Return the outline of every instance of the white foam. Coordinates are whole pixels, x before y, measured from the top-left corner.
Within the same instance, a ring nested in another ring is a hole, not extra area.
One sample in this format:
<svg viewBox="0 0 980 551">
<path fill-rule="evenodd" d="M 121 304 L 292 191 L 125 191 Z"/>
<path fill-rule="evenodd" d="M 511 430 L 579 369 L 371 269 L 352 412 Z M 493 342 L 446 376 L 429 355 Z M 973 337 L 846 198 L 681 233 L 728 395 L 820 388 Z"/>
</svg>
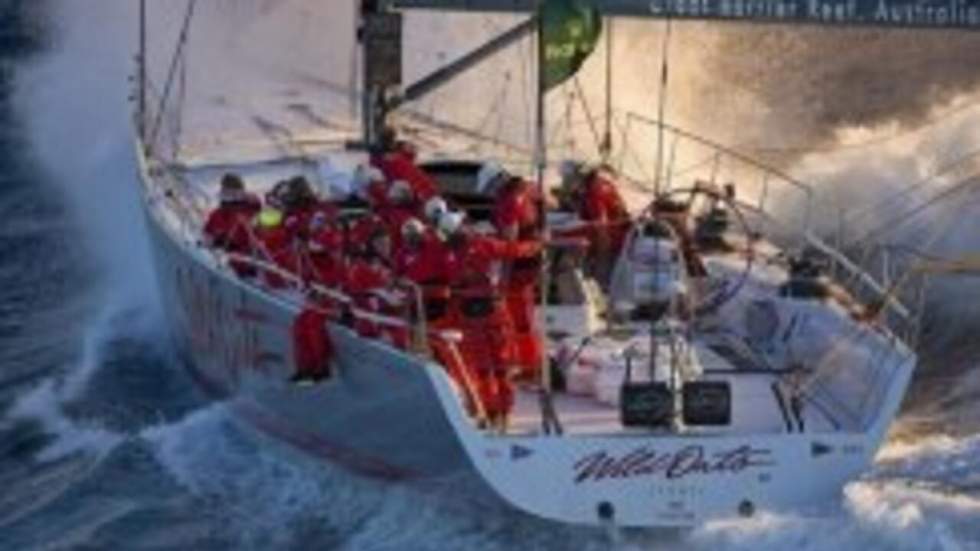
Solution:
<svg viewBox="0 0 980 551">
<path fill-rule="evenodd" d="M 46 433 L 54 436 L 54 440 L 50 443 L 35 456 L 35 460 L 43 462 L 55 461 L 77 453 L 93 453 L 100 457 L 104 456 L 123 440 L 123 436 L 112 432 L 102 427 L 97 423 L 79 423 L 66 416 L 62 407 L 63 397 L 54 380 L 47 380 L 32 390 L 22 395 L 15 402 L 3 423 L 8 426 L 18 420 L 33 420 L 39 422 Z"/>
<path fill-rule="evenodd" d="M 980 437 L 961 439 L 945 436 L 938 436 L 911 443 L 892 443 L 885 447 L 874 470 L 865 479 L 846 485 L 840 506 L 829 505 L 809 516 L 796 512 L 765 512 L 752 520 L 736 520 L 710 523 L 692 533 L 690 542 L 703 549 L 719 546 L 736 549 L 792 549 L 799 550 L 838 549 L 938 549 L 943 550 L 980 549 L 980 498 L 944 484 L 956 482 L 956 477 L 947 481 L 940 476 L 956 466 L 968 473 L 976 473 L 980 464 Z"/>
<path fill-rule="evenodd" d="M 221 514 L 245 548 L 271 548 L 287 546 L 294 536 L 291 529 L 298 524 L 308 523 L 352 529 L 366 517 L 381 497 L 372 483 L 352 477 L 341 470 L 270 442 L 233 421 L 229 405 L 218 403 L 194 412 L 177 422 L 143 429 L 141 436 L 152 444 L 157 459 L 181 486 L 193 494 L 220 502 Z"/>
</svg>

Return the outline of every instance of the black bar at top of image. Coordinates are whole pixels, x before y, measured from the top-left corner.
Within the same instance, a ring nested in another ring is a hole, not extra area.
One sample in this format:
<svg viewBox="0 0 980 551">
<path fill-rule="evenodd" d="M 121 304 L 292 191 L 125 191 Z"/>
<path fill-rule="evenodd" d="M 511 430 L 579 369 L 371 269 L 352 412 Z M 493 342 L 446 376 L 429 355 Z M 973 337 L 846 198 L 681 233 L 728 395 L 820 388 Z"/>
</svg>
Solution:
<svg viewBox="0 0 980 551">
<path fill-rule="evenodd" d="M 591 0 L 590 4 L 606 15 L 680 19 L 745 21 L 796 24 L 816 24 L 854 26 L 948 29 L 980 29 L 980 0 Z M 537 0 L 389 0 L 392 7 L 403 9 L 427 9 L 453 11 L 513 12 L 531 12 L 537 4 Z"/>
</svg>

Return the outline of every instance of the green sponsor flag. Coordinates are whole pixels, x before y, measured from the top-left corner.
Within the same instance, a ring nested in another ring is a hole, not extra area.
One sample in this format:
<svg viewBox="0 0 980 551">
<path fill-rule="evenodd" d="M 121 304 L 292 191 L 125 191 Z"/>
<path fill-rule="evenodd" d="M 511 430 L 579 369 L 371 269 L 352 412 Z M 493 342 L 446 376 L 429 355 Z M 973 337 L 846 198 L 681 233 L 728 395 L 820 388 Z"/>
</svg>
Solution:
<svg viewBox="0 0 980 551">
<path fill-rule="evenodd" d="M 542 41 L 543 68 L 543 90 L 546 91 L 561 84 L 576 73 L 595 48 L 602 30 L 602 21 L 597 10 L 587 0 L 546 0 L 540 9 Z"/>
</svg>

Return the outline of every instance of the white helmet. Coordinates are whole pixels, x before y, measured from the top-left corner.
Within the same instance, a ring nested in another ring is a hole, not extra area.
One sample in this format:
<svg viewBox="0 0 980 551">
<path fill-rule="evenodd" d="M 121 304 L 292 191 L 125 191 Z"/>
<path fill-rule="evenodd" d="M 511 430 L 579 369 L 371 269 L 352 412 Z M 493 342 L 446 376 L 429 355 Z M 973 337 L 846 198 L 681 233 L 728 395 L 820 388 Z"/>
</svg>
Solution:
<svg viewBox="0 0 980 551">
<path fill-rule="evenodd" d="M 439 230 L 442 235 L 447 237 L 457 234 L 463 226 L 465 218 L 465 214 L 460 212 L 448 212 L 439 218 Z"/>
<path fill-rule="evenodd" d="M 403 180 L 397 180 L 393 182 L 388 190 L 387 197 L 390 202 L 397 204 L 402 204 L 411 201 L 414 194 L 413 189 L 407 181 Z"/>
<path fill-rule="evenodd" d="M 442 197 L 436 196 L 429 199 L 424 206 L 424 214 L 426 219 L 432 224 L 438 224 L 441 217 L 449 211 L 448 205 Z"/>
<path fill-rule="evenodd" d="M 506 174 L 505 170 L 497 161 L 487 161 L 480 169 L 477 176 L 477 193 L 489 193 L 493 191 L 493 184 L 500 178 Z"/>
<path fill-rule="evenodd" d="M 416 218 L 410 218 L 402 225 L 401 232 L 403 238 L 413 238 L 421 237 L 425 231 L 425 224 Z"/>
</svg>

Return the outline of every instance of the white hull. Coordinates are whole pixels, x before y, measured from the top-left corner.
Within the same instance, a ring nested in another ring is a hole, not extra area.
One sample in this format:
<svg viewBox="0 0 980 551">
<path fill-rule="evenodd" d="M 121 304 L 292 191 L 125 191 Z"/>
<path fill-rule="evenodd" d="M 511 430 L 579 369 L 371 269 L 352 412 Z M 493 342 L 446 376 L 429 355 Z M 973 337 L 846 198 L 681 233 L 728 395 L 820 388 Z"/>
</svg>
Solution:
<svg viewBox="0 0 980 551">
<path fill-rule="evenodd" d="M 473 478 L 517 509 L 563 523 L 598 524 L 600 505 L 611 504 L 618 526 L 680 526 L 767 509 L 800 507 L 837 496 L 844 484 L 868 468 L 899 406 L 914 367 L 914 356 L 895 368 L 881 396 L 881 405 L 862 431 L 789 432 L 736 435 L 623 433 L 612 436 L 577 435 L 555 436 L 534 435 L 496 436 L 478 430 L 462 411 L 456 393 L 442 368 L 357 336 L 343 327 L 331 327 L 339 375 L 334 381 L 311 388 L 299 388 L 287 382 L 293 371 L 289 329 L 297 307 L 234 278 L 185 235 L 144 169 L 145 208 L 164 303 L 176 347 L 198 380 L 213 392 L 229 397 L 236 411 L 259 428 L 298 447 L 366 475 L 398 480 Z"/>
</svg>

